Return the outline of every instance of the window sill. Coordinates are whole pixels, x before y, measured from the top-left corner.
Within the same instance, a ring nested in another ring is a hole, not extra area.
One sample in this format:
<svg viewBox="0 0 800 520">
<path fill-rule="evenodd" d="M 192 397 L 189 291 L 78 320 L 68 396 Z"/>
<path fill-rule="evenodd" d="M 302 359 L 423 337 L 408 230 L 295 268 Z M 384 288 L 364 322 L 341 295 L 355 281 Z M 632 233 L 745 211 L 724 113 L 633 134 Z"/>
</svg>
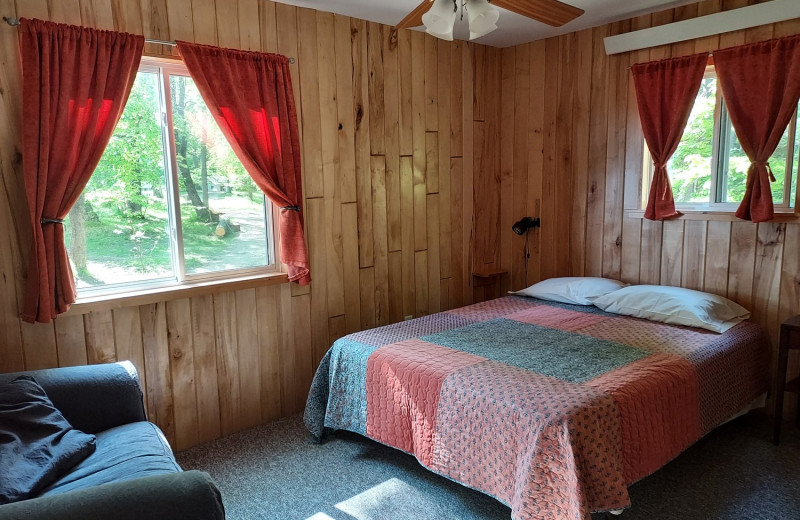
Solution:
<svg viewBox="0 0 800 520">
<path fill-rule="evenodd" d="M 681 216 L 667 220 L 690 220 L 713 221 L 748 222 L 736 217 L 734 212 L 707 210 L 686 210 L 678 209 L 682 214 Z M 772 223 L 800 223 L 800 214 L 790 211 L 776 211 Z M 633 219 L 644 219 L 644 210 L 625 210 L 625 217 Z"/>
<path fill-rule="evenodd" d="M 198 296 L 210 295 L 252 288 L 288 283 L 288 274 L 280 272 L 235 278 L 191 283 L 117 293 L 86 297 L 79 297 L 64 316 L 72 316 L 86 314 L 96 311 L 143 305 Z"/>
</svg>

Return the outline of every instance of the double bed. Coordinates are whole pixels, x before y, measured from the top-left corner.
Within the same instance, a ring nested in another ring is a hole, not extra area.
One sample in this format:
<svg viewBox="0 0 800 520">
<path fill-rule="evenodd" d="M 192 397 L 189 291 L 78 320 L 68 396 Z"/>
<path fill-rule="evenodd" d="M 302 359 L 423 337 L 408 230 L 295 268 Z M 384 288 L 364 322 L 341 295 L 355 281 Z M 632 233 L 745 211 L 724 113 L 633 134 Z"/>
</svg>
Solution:
<svg viewBox="0 0 800 520">
<path fill-rule="evenodd" d="M 607 313 L 595 307 L 564 304 L 518 296 L 510 296 L 349 335 L 336 341 L 322 361 L 313 380 L 304 419 L 312 435 L 321 440 L 326 429 L 352 431 L 414 455 L 423 466 L 439 474 L 490 495 L 511 507 L 513 519 L 586 519 L 593 512 L 617 510 L 630 506 L 627 486 L 659 469 L 705 434 L 741 411 L 767 391 L 768 344 L 760 327 L 745 320 L 722 334 Z"/>
</svg>

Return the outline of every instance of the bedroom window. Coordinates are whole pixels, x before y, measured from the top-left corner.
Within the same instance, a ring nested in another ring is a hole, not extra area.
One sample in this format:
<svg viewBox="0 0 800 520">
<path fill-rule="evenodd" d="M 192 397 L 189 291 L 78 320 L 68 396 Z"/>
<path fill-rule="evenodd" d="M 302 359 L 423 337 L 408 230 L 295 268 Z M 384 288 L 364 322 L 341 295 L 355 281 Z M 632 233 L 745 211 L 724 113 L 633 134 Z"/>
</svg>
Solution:
<svg viewBox="0 0 800 520">
<path fill-rule="evenodd" d="M 274 270 L 272 207 L 238 160 L 216 124 L 182 63 L 144 58 L 122 116 L 96 170 L 65 222 L 66 243 L 79 293 L 120 292 L 149 287 L 253 275 Z"/>
<path fill-rule="evenodd" d="M 713 67 L 709 67 L 703 80 L 680 144 L 667 165 L 673 190 L 676 207 L 687 209 L 710 209 L 722 211 L 735 211 L 744 196 L 747 172 L 750 162 L 740 145 L 731 124 Z M 800 116 L 796 109 L 793 118 L 769 162 L 777 181 L 771 184 L 773 199 L 776 210 L 795 208 L 800 138 Z M 652 179 L 652 163 L 645 143 L 645 181 Z M 647 200 L 650 187 L 644 182 L 643 201 Z"/>
</svg>

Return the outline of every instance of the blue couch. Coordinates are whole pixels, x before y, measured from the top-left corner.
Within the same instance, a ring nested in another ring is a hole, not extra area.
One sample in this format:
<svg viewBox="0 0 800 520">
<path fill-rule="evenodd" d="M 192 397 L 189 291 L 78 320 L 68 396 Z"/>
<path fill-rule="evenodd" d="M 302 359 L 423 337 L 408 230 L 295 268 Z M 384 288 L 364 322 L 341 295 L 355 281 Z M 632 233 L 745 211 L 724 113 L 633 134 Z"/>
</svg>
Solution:
<svg viewBox="0 0 800 520">
<path fill-rule="evenodd" d="M 0 374 L 0 383 L 8 382 L 23 374 L 31 375 L 43 388 L 54 405 L 75 428 L 96 435 L 96 451 L 34 498 L 0 506 L 0 520 L 22 519 L 41 520 L 98 520 L 169 519 L 222 520 L 225 515 L 220 493 L 208 474 L 197 471 L 183 472 L 175 459 L 168 443 L 157 426 L 147 421 L 143 403 L 143 397 L 136 370 L 130 362 L 73 367 L 14 373 Z"/>
</svg>

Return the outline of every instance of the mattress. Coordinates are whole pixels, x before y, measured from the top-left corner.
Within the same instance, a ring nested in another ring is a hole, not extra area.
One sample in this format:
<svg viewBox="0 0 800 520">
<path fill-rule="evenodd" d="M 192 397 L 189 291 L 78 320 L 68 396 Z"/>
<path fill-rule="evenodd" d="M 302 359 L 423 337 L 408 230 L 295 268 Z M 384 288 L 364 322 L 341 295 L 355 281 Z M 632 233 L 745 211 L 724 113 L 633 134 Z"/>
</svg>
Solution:
<svg viewBox="0 0 800 520">
<path fill-rule="evenodd" d="M 511 296 L 353 334 L 337 340 L 323 359 L 313 380 L 305 412 L 305 424 L 318 440 L 327 429 L 352 431 L 414 455 L 422 465 L 441 475 L 488 494 L 511 507 L 513 519 L 586 519 L 593 512 L 623 509 L 630 505 L 627 486 L 662 467 L 686 448 L 765 392 L 768 379 L 769 344 L 759 326 L 745 321 L 723 334 L 605 313 L 594 307 L 568 305 L 523 297 Z"/>
</svg>

